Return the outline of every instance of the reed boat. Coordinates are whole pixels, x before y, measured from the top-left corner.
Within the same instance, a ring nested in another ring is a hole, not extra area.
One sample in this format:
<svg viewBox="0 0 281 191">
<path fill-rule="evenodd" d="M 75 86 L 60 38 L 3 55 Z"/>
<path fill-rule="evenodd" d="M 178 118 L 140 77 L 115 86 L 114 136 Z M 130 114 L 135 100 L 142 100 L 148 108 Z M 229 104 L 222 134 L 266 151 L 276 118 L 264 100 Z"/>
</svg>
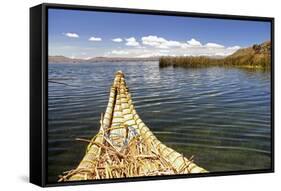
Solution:
<svg viewBox="0 0 281 191">
<path fill-rule="evenodd" d="M 73 181 L 101 179 L 147 176 L 172 175 L 177 174 L 204 173 L 208 172 L 203 168 L 194 163 L 192 158 L 187 158 L 159 141 L 150 129 L 146 126 L 137 113 L 133 104 L 130 92 L 126 84 L 124 75 L 122 71 L 118 71 L 115 76 L 110 92 L 108 104 L 104 115 L 101 115 L 100 126 L 99 132 L 90 140 L 79 139 L 79 140 L 89 142 L 85 155 L 78 166 L 74 169 L 66 172 L 59 176 L 59 182 L 68 181 Z"/>
</svg>

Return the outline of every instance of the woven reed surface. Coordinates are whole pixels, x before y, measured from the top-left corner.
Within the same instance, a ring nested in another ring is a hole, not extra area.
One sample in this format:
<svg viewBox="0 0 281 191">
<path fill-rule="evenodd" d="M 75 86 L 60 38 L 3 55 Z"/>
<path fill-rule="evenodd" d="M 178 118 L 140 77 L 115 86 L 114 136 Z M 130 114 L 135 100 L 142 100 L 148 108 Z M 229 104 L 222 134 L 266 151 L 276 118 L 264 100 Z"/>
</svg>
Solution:
<svg viewBox="0 0 281 191">
<path fill-rule="evenodd" d="M 132 102 L 131 95 L 126 85 L 123 72 L 117 71 L 113 84 L 110 90 L 110 94 L 108 103 L 105 114 L 101 118 L 101 126 L 98 134 L 90 140 L 84 157 L 76 169 L 64 173 L 64 175 L 61 175 L 59 181 L 70 181 L 83 180 L 117 178 L 143 176 L 166 175 L 180 174 L 199 173 L 208 172 L 197 165 L 190 159 L 188 159 L 181 154 L 161 143 L 140 118 L 137 113 Z"/>
</svg>

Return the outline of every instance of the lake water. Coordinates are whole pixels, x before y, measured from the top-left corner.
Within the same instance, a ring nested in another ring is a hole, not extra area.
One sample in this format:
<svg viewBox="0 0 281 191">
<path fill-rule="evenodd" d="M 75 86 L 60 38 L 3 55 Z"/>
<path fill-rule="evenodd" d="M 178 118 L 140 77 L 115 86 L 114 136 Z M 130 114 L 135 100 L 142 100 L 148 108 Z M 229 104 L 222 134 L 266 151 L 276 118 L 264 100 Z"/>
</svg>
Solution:
<svg viewBox="0 0 281 191">
<path fill-rule="evenodd" d="M 256 71 L 234 68 L 221 68 L 217 67 L 196 69 L 176 68 L 159 68 L 158 62 L 103 62 L 105 63 L 82 64 L 49 64 L 48 115 L 48 182 L 57 182 L 57 176 L 64 171 L 75 168 L 84 155 L 87 143 L 75 141 L 75 138 L 85 138 L 89 139 L 96 134 L 99 128 L 100 115 L 106 108 L 110 89 L 116 70 L 122 70 L 125 74 L 125 78 L 132 95 L 133 102 L 140 117 L 159 139 L 165 144 L 188 157 L 194 156 L 195 162 L 209 171 L 214 172 L 270 168 L 271 145 L 270 86 L 270 72 L 262 71 Z"/>
</svg>

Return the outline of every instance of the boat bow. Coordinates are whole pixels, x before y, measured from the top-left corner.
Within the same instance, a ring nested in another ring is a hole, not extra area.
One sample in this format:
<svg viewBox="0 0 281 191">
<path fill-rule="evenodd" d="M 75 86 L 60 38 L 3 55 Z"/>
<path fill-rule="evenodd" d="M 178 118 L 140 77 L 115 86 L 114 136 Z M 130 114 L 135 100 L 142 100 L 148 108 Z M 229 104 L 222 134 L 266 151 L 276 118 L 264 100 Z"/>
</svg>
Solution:
<svg viewBox="0 0 281 191">
<path fill-rule="evenodd" d="M 60 177 L 60 181 L 66 181 L 109 178 L 117 178 L 143 176 L 166 175 L 178 174 L 203 173 L 207 171 L 197 165 L 190 159 L 188 159 L 181 154 L 161 143 L 140 118 L 136 111 L 132 101 L 131 95 L 125 81 L 125 75 L 119 70 L 115 76 L 113 84 L 110 90 L 109 101 L 104 115 L 101 116 L 100 129 L 97 135 L 90 140 L 84 157 L 81 161 L 77 168 Z"/>
</svg>

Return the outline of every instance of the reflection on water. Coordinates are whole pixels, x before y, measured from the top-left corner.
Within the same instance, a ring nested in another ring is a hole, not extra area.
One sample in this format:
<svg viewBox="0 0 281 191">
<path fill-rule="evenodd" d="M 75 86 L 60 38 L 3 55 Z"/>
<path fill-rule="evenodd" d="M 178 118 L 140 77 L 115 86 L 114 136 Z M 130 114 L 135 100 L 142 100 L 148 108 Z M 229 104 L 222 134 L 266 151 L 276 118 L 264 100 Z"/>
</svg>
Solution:
<svg viewBox="0 0 281 191">
<path fill-rule="evenodd" d="M 244 70 L 235 68 L 203 68 L 197 69 L 167 68 L 160 69 L 157 62 L 119 62 L 117 63 L 71 64 L 49 64 L 49 79 L 53 79 L 49 82 L 48 119 L 48 177 L 50 182 L 56 181 L 58 175 L 77 166 L 85 153 L 86 144 L 73 140 L 77 138 L 90 138 L 96 134 L 99 128 L 100 113 L 105 111 L 108 99 L 110 87 L 114 77 L 114 73 L 118 70 L 122 70 L 125 74 L 127 84 L 132 94 L 133 101 L 137 111 L 143 120 L 163 143 L 182 153 L 187 157 L 194 155 L 194 161 L 211 172 L 270 168 L 270 129 L 270 72 Z"/>
</svg>

